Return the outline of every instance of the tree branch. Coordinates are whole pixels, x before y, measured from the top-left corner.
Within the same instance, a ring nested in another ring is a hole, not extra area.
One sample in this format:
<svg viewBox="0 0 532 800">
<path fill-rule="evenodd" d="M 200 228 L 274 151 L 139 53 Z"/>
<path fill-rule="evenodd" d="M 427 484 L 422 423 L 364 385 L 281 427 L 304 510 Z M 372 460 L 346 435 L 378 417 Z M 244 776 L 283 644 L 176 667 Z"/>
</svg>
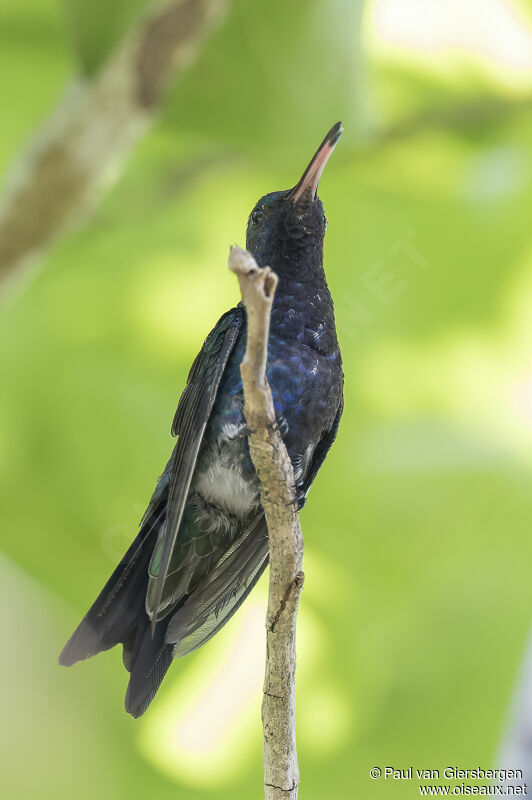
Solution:
<svg viewBox="0 0 532 800">
<path fill-rule="evenodd" d="M 206 36 L 221 18 L 229 0 L 167 0 L 155 3 L 134 29 L 126 35 L 107 62 L 92 80 L 79 80 L 71 87 L 50 117 L 37 132 L 29 146 L 15 161 L 0 201 L 0 277 L 3 281 L 50 245 L 54 238 L 91 207 L 99 190 L 120 172 L 117 168 L 144 134 L 153 120 L 168 82 L 180 76 L 198 53 Z"/>
<path fill-rule="evenodd" d="M 270 556 L 269 596 L 266 622 L 267 638 L 266 663 L 262 710 L 264 738 L 264 783 L 266 800 L 296 800 L 298 793 L 299 777 L 295 731 L 295 713 L 296 623 L 299 598 L 304 579 L 302 564 L 304 545 L 297 511 L 294 503 L 295 481 L 291 462 L 275 422 L 274 404 L 265 371 L 266 367 L 271 306 L 277 284 L 277 276 L 268 267 L 260 270 L 250 253 L 235 246 L 230 250 L 229 267 L 238 277 L 242 299 L 247 313 L 247 346 L 241 369 L 244 394 L 244 412 L 247 425 L 251 432 L 249 436 L 250 454 L 262 487 L 262 502 L 268 527 Z"/>
</svg>

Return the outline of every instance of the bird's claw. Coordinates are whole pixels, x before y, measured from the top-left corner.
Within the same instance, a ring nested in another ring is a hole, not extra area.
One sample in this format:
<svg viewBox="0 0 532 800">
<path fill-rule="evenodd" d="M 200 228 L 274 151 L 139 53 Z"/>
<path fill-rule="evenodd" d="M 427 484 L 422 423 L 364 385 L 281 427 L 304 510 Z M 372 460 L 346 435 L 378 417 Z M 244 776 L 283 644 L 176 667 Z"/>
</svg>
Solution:
<svg viewBox="0 0 532 800">
<path fill-rule="evenodd" d="M 278 430 L 282 437 L 287 434 L 289 428 L 287 420 L 284 416 L 279 416 L 268 428 L 273 431 Z M 245 424 L 243 424 L 236 433 L 228 437 L 231 442 L 241 438 L 246 438 L 257 431 L 251 429 Z"/>
<path fill-rule="evenodd" d="M 229 437 L 229 441 L 234 441 L 238 439 L 246 438 L 250 435 L 256 431 L 250 429 L 247 425 L 243 424 L 239 429 L 237 433 Z"/>
<path fill-rule="evenodd" d="M 297 511 L 300 511 L 304 507 L 306 500 L 306 492 L 302 488 L 296 487 L 295 496 L 287 505 L 290 506 L 292 505 L 295 506 Z"/>
<path fill-rule="evenodd" d="M 285 417 L 281 415 L 269 426 L 272 431 L 278 430 L 282 437 L 288 433 L 289 427 L 288 423 Z"/>
</svg>

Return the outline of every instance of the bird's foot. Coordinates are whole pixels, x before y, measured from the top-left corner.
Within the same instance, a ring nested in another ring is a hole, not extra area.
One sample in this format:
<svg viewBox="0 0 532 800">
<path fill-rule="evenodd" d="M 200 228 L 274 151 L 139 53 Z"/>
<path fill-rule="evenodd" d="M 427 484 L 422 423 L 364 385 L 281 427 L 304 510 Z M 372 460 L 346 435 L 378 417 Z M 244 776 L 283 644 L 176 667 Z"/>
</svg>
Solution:
<svg viewBox="0 0 532 800">
<path fill-rule="evenodd" d="M 284 416 L 280 416 L 272 423 L 268 427 L 271 431 L 278 430 L 282 437 L 288 432 L 289 427 L 287 421 Z M 228 437 L 229 441 L 233 441 L 242 438 L 246 438 L 251 434 L 256 432 L 255 430 L 251 429 L 244 423 L 237 431 Z"/>
<path fill-rule="evenodd" d="M 246 424 L 242 424 L 242 425 L 237 432 L 230 436 L 228 436 L 229 441 L 234 441 L 238 439 L 246 438 L 250 435 L 256 431 L 249 428 Z"/>
<path fill-rule="evenodd" d="M 306 493 L 304 489 L 300 485 L 296 485 L 295 489 L 295 493 L 294 498 L 286 505 L 291 505 L 295 506 L 297 511 L 300 511 L 304 506 L 306 502 Z"/>
<path fill-rule="evenodd" d="M 288 423 L 285 417 L 281 415 L 269 426 L 270 430 L 278 430 L 282 437 L 288 433 L 289 427 Z"/>
</svg>

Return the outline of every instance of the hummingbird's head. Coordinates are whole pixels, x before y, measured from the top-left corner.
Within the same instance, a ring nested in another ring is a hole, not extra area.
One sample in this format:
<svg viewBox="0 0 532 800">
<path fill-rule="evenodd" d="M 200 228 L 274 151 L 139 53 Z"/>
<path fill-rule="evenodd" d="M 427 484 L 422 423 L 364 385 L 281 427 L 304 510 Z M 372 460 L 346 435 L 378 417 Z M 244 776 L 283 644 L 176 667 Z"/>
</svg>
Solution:
<svg viewBox="0 0 532 800">
<path fill-rule="evenodd" d="M 246 246 L 261 267 L 270 266 L 281 276 L 291 270 L 297 268 L 302 260 L 310 268 L 315 261 L 321 268 L 323 242 L 326 226 L 326 221 L 322 204 L 317 195 L 318 184 L 326 164 L 343 130 L 339 121 L 331 129 L 321 144 L 298 182 L 292 189 L 270 193 L 262 197 L 257 203 L 251 213 L 248 222 L 246 240 Z"/>
</svg>

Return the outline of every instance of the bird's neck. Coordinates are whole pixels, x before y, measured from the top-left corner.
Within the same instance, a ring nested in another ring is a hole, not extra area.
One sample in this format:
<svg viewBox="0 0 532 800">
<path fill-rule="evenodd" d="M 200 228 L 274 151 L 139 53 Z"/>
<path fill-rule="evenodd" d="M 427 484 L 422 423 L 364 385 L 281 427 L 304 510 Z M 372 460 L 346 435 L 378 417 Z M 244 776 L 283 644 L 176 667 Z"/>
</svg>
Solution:
<svg viewBox="0 0 532 800">
<path fill-rule="evenodd" d="M 322 265 L 317 269 L 284 273 L 279 272 L 279 281 L 274 300 L 271 316 L 271 335 L 278 335 L 283 338 L 295 339 L 325 355 L 329 355 L 339 350 L 336 334 L 333 303 Z"/>
<path fill-rule="evenodd" d="M 288 236 L 279 239 L 266 248 L 250 249 L 260 267 L 270 266 L 278 276 L 279 280 L 272 309 L 270 330 L 272 336 L 278 336 L 284 339 L 296 339 L 300 342 L 328 355 L 338 350 L 335 326 L 333 301 L 326 281 L 323 265 L 323 237 L 306 237 L 298 239 Z"/>
</svg>

